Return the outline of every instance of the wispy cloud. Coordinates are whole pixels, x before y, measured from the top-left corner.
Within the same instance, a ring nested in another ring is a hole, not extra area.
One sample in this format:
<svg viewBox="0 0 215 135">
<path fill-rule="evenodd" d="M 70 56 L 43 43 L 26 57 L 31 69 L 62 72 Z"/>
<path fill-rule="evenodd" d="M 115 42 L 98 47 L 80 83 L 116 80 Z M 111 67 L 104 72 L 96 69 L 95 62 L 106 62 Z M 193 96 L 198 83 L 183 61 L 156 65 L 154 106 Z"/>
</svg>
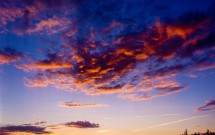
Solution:
<svg viewBox="0 0 215 135">
<path fill-rule="evenodd" d="M 110 105 L 104 104 L 96 104 L 82 103 L 77 102 L 73 101 L 69 101 L 71 102 L 63 102 L 58 104 L 58 106 L 62 107 L 71 108 L 80 108 L 95 107 L 105 107 Z"/>
<path fill-rule="evenodd" d="M 208 100 L 203 104 L 205 105 L 195 108 L 195 111 L 198 112 L 211 111 L 211 110 L 215 111 L 215 100 Z"/>
<path fill-rule="evenodd" d="M 68 63 L 64 63 L 60 62 L 62 63 L 55 62 L 43 61 L 39 61 L 41 62 L 37 62 L 29 64 L 20 65 L 16 65 L 17 68 L 22 69 L 25 71 L 34 70 L 41 70 L 54 69 L 69 68 L 73 67 L 72 66 L 72 65 Z"/>
<path fill-rule="evenodd" d="M 104 133 L 111 132 L 111 130 L 100 130 L 95 133 Z"/>
<path fill-rule="evenodd" d="M 44 120 L 35 120 L 34 125 L 38 125 L 45 124 L 48 122 Z"/>
<path fill-rule="evenodd" d="M 108 117 L 103 119 L 107 120 L 110 120 L 120 118 L 118 117 Z"/>
<path fill-rule="evenodd" d="M 47 19 L 48 20 L 42 20 L 36 24 L 35 23 L 35 27 L 30 29 L 26 30 L 26 33 L 42 33 L 53 34 L 61 32 L 68 28 L 71 24 L 71 20 L 70 20 L 66 18 L 59 18 L 55 16 L 55 17 Z"/>
<path fill-rule="evenodd" d="M 47 121 L 43 120 L 35 120 L 34 122 L 26 124 L 24 124 L 22 125 L 29 126 L 34 126 L 32 125 L 36 126 L 40 125 L 47 124 Z"/>
<path fill-rule="evenodd" d="M 174 124 L 179 123 L 190 120 L 195 119 L 206 117 L 211 116 L 209 115 L 201 115 L 203 116 L 198 116 L 187 118 L 182 119 L 174 121 L 162 123 L 160 124 L 148 127 L 149 128 L 154 128 L 164 126 L 170 125 Z"/>
<path fill-rule="evenodd" d="M 160 114 L 156 115 L 149 115 L 137 116 L 135 116 L 139 118 L 142 117 L 159 117 L 172 116 L 177 116 L 179 114 Z"/>
</svg>

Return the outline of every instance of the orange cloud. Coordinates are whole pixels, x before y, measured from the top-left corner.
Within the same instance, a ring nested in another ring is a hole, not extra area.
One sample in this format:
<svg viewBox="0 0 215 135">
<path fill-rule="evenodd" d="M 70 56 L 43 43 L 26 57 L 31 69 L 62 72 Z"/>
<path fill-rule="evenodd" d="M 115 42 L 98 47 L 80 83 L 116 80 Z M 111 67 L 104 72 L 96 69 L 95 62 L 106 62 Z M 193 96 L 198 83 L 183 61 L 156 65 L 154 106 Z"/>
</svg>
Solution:
<svg viewBox="0 0 215 135">
<path fill-rule="evenodd" d="M 74 83 L 74 79 L 73 77 L 58 73 L 51 73 L 47 74 L 41 73 L 37 75 L 37 78 L 34 77 L 30 78 L 25 78 L 25 84 L 29 87 L 46 87 L 50 85 L 54 85 L 57 89 L 61 89 L 71 91 L 77 91 L 77 87 Z"/>
<path fill-rule="evenodd" d="M 30 64 L 16 65 L 17 68 L 22 69 L 26 71 L 31 70 L 40 70 L 53 69 L 68 68 L 72 68 L 72 65 L 68 63 L 64 62 L 65 63 L 57 63 L 52 61 L 48 62 L 46 62 L 40 61 L 42 62 L 37 62 Z"/>
<path fill-rule="evenodd" d="M 168 21 L 157 21 L 146 27 L 144 31 L 125 33 L 115 32 L 115 29 L 122 28 L 130 24 L 125 24 L 111 21 L 104 24 L 104 27 L 98 30 L 92 26 L 84 32 L 79 30 L 83 29 L 79 25 L 73 26 L 76 22 L 70 23 L 73 25 L 60 37 L 63 37 L 63 45 L 59 45 L 60 52 L 54 50 L 53 57 L 46 53 L 47 59 L 42 61 L 38 60 L 18 66 L 17 67 L 24 70 L 32 69 L 33 75 L 31 78 L 26 78 L 26 85 L 30 87 L 40 87 L 53 86 L 60 89 L 82 92 L 89 95 L 114 94 L 118 94 L 119 98 L 135 100 L 146 100 L 169 95 L 181 91 L 187 87 L 186 83 L 180 83 L 174 78 L 179 74 L 192 70 L 192 71 L 201 69 L 214 68 L 214 59 L 213 48 L 215 41 L 214 33 L 208 29 L 213 26 L 208 14 L 195 12 L 193 13 L 185 13 L 181 16 Z M 48 31 L 64 24 L 63 20 L 59 20 L 57 16 L 37 22 L 35 30 L 38 31 L 46 30 Z"/>
<path fill-rule="evenodd" d="M 0 52 L 0 64 L 6 64 L 12 62 L 19 61 L 20 59 L 20 57 L 12 56 L 7 55 L 5 54 L 1 54 Z"/>
<path fill-rule="evenodd" d="M 9 48 L 5 48 L 5 49 L 1 51 L 0 49 L 0 64 L 7 64 L 11 62 L 15 62 L 20 60 L 21 59 L 21 55 L 23 54 L 17 52 L 16 50 Z"/>
</svg>

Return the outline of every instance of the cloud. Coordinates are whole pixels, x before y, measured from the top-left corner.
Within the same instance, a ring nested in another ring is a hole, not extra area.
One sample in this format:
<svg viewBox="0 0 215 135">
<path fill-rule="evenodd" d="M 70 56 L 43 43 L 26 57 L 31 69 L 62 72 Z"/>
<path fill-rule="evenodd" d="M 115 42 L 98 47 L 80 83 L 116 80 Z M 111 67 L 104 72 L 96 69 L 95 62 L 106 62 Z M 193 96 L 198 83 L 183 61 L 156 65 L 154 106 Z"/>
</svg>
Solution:
<svg viewBox="0 0 215 135">
<path fill-rule="evenodd" d="M 22 54 L 11 48 L 5 48 L 4 50 L 0 50 L 0 64 L 7 64 L 11 62 L 15 62 L 20 60 L 22 55 Z"/>
<path fill-rule="evenodd" d="M 61 124 L 52 125 L 40 126 L 47 123 L 47 121 L 44 121 L 38 120 L 33 123 L 28 124 L 16 125 L 9 125 L 0 127 L 0 134 L 3 135 L 10 135 L 12 133 L 18 132 L 23 133 L 40 134 L 49 134 L 54 133 L 50 131 L 46 131 L 46 129 L 57 129 L 62 128 L 62 126 L 73 128 L 99 128 L 100 126 L 99 124 L 93 123 L 90 122 L 85 120 L 86 121 L 79 121 L 73 122 L 75 121 L 68 122 Z"/>
<path fill-rule="evenodd" d="M 137 92 L 123 93 L 118 95 L 119 98 L 125 99 L 129 99 L 135 101 L 146 100 L 150 100 L 154 98 L 165 96 L 166 96 L 173 93 L 179 92 L 188 87 L 187 86 L 186 84 L 182 85 L 172 81 L 163 81 L 163 80 L 160 82 L 153 82 L 153 84 L 148 85 L 150 86 L 145 87 L 146 90 L 141 91 Z M 144 90 L 144 85 L 143 88 Z"/>
<path fill-rule="evenodd" d="M 175 116 L 179 114 L 160 114 L 156 115 L 151 115 L 139 116 L 135 116 L 139 118 L 144 117 L 160 117 L 171 116 Z"/>
<path fill-rule="evenodd" d="M 213 68 L 214 62 L 213 54 L 211 49 L 215 42 L 212 38 L 213 36 L 213 31 L 207 30 L 212 26 L 208 14 L 196 12 L 192 13 L 188 12 L 176 19 L 165 22 L 156 21 L 152 27 L 145 31 L 133 33 L 129 33 L 118 35 L 112 43 L 105 41 L 105 38 L 97 40 L 95 35 L 102 38 L 102 33 L 88 33 L 91 35 L 85 37 L 70 39 L 66 45 L 61 47 L 68 49 L 63 51 L 64 53 L 63 60 L 67 62 L 70 60 L 72 67 L 64 68 L 63 63 L 60 63 L 63 68 L 50 70 L 44 73 L 38 72 L 36 76 L 27 79 L 27 86 L 45 86 L 52 85 L 58 88 L 64 88 L 72 90 L 80 90 L 89 95 L 111 94 L 118 93 L 120 98 L 127 98 L 133 100 L 147 100 L 162 96 L 166 96 L 180 91 L 187 87 L 187 85 L 172 79 L 181 73 L 202 67 L 206 67 Z M 189 16 L 197 20 L 194 26 L 190 24 Z M 203 50 L 204 54 L 195 53 L 195 51 Z M 178 18 L 183 18 L 184 22 L 180 22 Z M 52 59 L 53 63 L 59 61 Z M 56 56 L 61 57 L 56 51 Z M 34 63 L 40 63 L 37 59 Z M 196 31 L 200 31 L 197 35 Z M 58 78 L 62 76 L 62 80 Z M 71 36 L 76 38 L 76 35 Z"/>
<path fill-rule="evenodd" d="M 34 125 L 39 125 L 48 123 L 46 122 L 48 121 L 40 120 L 36 120 L 34 123 Z"/>
<path fill-rule="evenodd" d="M 102 104 L 87 104 L 71 101 L 70 102 L 66 102 L 60 103 L 57 105 L 61 107 L 72 108 L 80 108 L 95 107 L 103 107 L 108 106 L 110 105 Z"/>
<path fill-rule="evenodd" d="M 198 116 L 187 118 L 174 121 L 170 122 L 163 123 L 153 126 L 147 128 L 154 128 L 162 126 L 170 125 L 174 124 L 179 123 L 190 120 L 195 119 L 206 117 L 211 116 L 209 115 L 201 115 L 203 116 Z"/>
<path fill-rule="evenodd" d="M 78 121 L 74 122 L 70 122 L 63 124 L 68 127 L 83 128 L 99 128 L 99 124 L 92 123 L 88 121 Z"/>
<path fill-rule="evenodd" d="M 36 134 L 49 134 L 52 132 L 46 131 L 45 130 L 46 128 L 45 127 L 31 126 L 17 125 L 18 126 L 8 125 L 10 126 L 0 127 L 0 133 L 7 133 L 9 134 L 15 132 L 22 132 Z"/>
<path fill-rule="evenodd" d="M 31 34 L 36 34 L 34 33 L 41 34 L 55 34 L 61 32 L 67 28 L 67 26 L 69 26 L 71 21 L 66 18 L 66 12 L 63 11 L 72 11 L 68 8 L 69 4 L 71 7 L 73 2 L 67 2 L 63 0 L 61 0 L 58 2 L 46 2 L 38 0 L 39 1 L 30 1 L 26 0 L 17 2 L 17 1 L 11 2 L 13 1 L 5 1 L 5 0 L 1 3 L 0 8 L 0 12 L 1 10 L 0 17 L 0 27 L 1 25 L 0 33 L 5 33 L 10 32 L 14 33 L 18 35 Z M 59 8 L 64 8 L 65 10 L 61 10 L 60 10 L 56 12 Z M 48 15 L 49 17 L 46 16 Z"/>
<path fill-rule="evenodd" d="M 9 4 L 8 2 L 7 7 L 3 7 L 5 8 L 1 7 L 0 10 L 0 26 L 4 26 L 7 25 L 8 22 L 14 22 L 17 17 L 22 17 L 23 15 L 23 13 L 21 9 L 15 8 L 8 8 Z"/>
<path fill-rule="evenodd" d="M 99 124 L 93 123 L 90 122 L 85 120 L 86 121 L 73 121 L 60 124 L 52 125 L 47 126 L 47 128 L 54 129 L 59 129 L 63 127 L 61 126 L 65 127 L 72 128 L 82 128 L 80 129 L 89 128 L 98 128 L 101 126 Z"/>
<path fill-rule="evenodd" d="M 65 28 L 66 30 L 68 26 L 71 25 L 71 21 L 65 18 L 64 18 L 52 17 L 54 18 L 50 18 L 46 20 L 42 20 L 36 24 L 35 23 L 35 27 L 27 30 L 26 33 L 30 34 L 33 33 L 42 33 L 53 34 L 61 32 L 65 30 Z"/>
<path fill-rule="evenodd" d="M 46 124 L 48 122 L 44 120 L 35 120 L 33 123 L 23 124 L 25 126 L 33 126 L 34 124 L 34 126 Z"/>
<path fill-rule="evenodd" d="M 26 71 L 33 70 L 39 70 L 54 69 L 67 68 L 71 68 L 72 66 L 71 64 L 67 63 L 60 63 L 49 61 L 39 61 L 41 62 L 37 62 L 29 64 L 20 65 L 16 65 L 17 68 L 22 69 Z"/>
<path fill-rule="evenodd" d="M 198 107 L 194 110 L 197 112 L 201 112 L 208 111 L 215 110 L 215 100 L 209 100 L 205 102 L 203 106 Z"/>
<path fill-rule="evenodd" d="M 30 63 L 21 64 L 17 64 L 16 67 L 25 71 L 38 70 L 43 70 L 54 69 L 52 70 L 59 69 L 63 69 L 61 68 L 69 69 L 73 67 L 72 62 L 68 62 L 68 60 L 65 60 L 63 55 L 59 56 L 56 55 L 51 53 L 47 53 L 46 56 L 48 58 L 40 61 L 36 61 L 32 60 L 34 61 Z"/>
<path fill-rule="evenodd" d="M 176 79 L 179 74 L 193 73 L 191 71 L 211 69 L 215 67 L 214 51 L 215 39 L 214 17 L 209 10 L 190 11 L 188 10 L 171 16 L 172 11 L 171 6 L 167 3 L 162 3 L 158 1 L 149 2 L 138 0 L 130 1 L 126 0 L 118 2 L 112 0 L 100 2 L 90 1 L 61 1 L 45 2 L 40 0 L 31 2 L 27 0 L 19 5 L 14 4 L 7 10 L 21 9 L 25 9 L 22 16 L 15 15 L 12 20 L 8 19 L 4 25 L 8 26 L 10 21 L 11 25 L 18 26 L 15 22 L 22 18 L 21 21 L 26 27 L 21 32 L 25 34 L 57 34 L 61 44 L 55 45 L 55 49 L 50 48 L 43 53 L 40 59 L 32 58 L 30 62 L 26 61 L 16 67 L 29 73 L 30 77 L 25 77 L 25 84 L 29 87 L 43 87 L 52 86 L 56 88 L 76 92 L 82 92 L 88 95 L 116 94 L 121 98 L 136 100 L 146 100 L 169 95 L 183 90 L 189 86 L 184 82 L 180 82 Z M 18 33 L 20 30 L 13 30 Z"/>
</svg>

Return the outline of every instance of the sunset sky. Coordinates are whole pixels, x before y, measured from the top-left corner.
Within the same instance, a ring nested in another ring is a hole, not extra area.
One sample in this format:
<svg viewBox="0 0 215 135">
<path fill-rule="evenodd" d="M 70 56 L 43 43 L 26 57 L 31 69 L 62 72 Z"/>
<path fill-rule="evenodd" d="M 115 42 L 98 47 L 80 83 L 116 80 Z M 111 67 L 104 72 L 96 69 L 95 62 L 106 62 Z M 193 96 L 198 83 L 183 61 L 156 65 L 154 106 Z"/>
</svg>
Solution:
<svg viewBox="0 0 215 135">
<path fill-rule="evenodd" d="M 0 0 L 0 135 L 32 135 L 36 134 L 55 135 L 180 135 L 187 129 L 189 133 L 204 132 L 208 129 L 215 132 L 215 7 L 215 0 L 83 0 Z"/>
</svg>

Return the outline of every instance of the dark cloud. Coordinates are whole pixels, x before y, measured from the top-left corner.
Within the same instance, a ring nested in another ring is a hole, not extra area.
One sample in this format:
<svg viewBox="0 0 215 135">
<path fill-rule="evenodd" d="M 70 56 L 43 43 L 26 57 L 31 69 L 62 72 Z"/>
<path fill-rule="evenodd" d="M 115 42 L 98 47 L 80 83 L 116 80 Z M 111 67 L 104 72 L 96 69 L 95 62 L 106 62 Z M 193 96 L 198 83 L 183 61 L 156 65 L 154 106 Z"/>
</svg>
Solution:
<svg viewBox="0 0 215 135">
<path fill-rule="evenodd" d="M 47 128 L 43 127 L 33 126 L 28 126 L 20 125 L 16 126 L 8 125 L 10 126 L 0 127 L 0 133 L 7 133 L 9 134 L 13 132 L 23 132 L 37 134 L 49 134 L 52 132 L 46 131 L 44 130 Z"/>
<path fill-rule="evenodd" d="M 70 122 L 63 124 L 68 127 L 83 128 L 99 128 L 99 124 L 92 123 L 88 121 L 79 121 L 75 122 Z"/>
<path fill-rule="evenodd" d="M 61 124 L 53 125 L 40 126 L 43 124 L 45 124 L 48 122 L 44 121 L 37 121 L 33 123 L 28 124 L 16 125 L 9 125 L 0 127 L 0 135 L 10 135 L 12 133 L 18 132 L 23 133 L 40 134 L 49 134 L 54 133 L 50 131 L 46 131 L 46 129 L 57 129 L 62 128 L 59 126 L 63 126 L 75 128 L 99 128 L 100 126 L 99 124 L 93 123 L 90 122 L 85 120 L 86 121 L 79 121 L 73 122 L 73 121 Z"/>
<path fill-rule="evenodd" d="M 18 5 L 14 3 L 5 16 L 1 19 L 4 24 L 15 23 L 20 14 L 25 25 L 29 25 L 24 34 L 42 34 L 59 34 L 62 44 L 58 45 L 57 51 L 51 49 L 44 54 L 44 59 L 36 59 L 28 63 L 17 65 L 19 69 L 33 72 L 31 77 L 25 79 L 26 85 L 30 87 L 45 87 L 50 85 L 60 89 L 64 89 L 74 91 L 81 91 L 90 95 L 109 94 L 118 93 L 120 97 L 142 97 L 138 99 L 150 99 L 156 97 L 168 95 L 182 90 L 188 86 L 179 82 L 175 79 L 177 75 L 192 71 L 213 68 L 215 67 L 214 50 L 215 41 L 214 32 L 215 26 L 214 17 L 209 10 L 202 10 L 184 11 L 177 14 L 172 14 L 172 8 L 169 1 L 160 2 L 156 0 L 152 1 L 147 1 L 137 0 L 131 1 L 127 0 L 113 1 L 115 0 L 105 1 L 96 0 L 88 1 L 84 0 L 78 1 L 54 1 L 50 2 L 38 0 L 39 1 L 32 1 L 26 0 Z M 2 8 L 3 12 L 8 8 Z M 16 9 L 16 13 L 11 11 Z M 28 22 L 36 22 L 32 24 Z M 166 82 L 171 82 L 170 85 Z M 23 11 L 21 7 L 26 10 Z"/>
<path fill-rule="evenodd" d="M 195 111 L 200 112 L 209 111 L 213 110 L 214 112 L 215 108 L 215 100 L 209 100 L 205 102 L 204 105 L 196 108 Z"/>
<path fill-rule="evenodd" d="M 67 43 L 61 47 L 60 52 L 48 55 L 46 60 L 36 61 L 32 65 L 43 65 L 43 67 L 49 66 L 50 64 L 58 63 L 57 67 L 63 66 L 60 68 L 48 68 L 43 72 L 37 71 L 38 74 L 32 78 L 27 78 L 26 82 L 28 86 L 44 86 L 53 85 L 58 88 L 65 89 L 69 89 L 74 91 L 79 90 L 91 95 L 119 93 L 129 93 L 118 96 L 125 98 L 127 94 L 129 99 L 132 94 L 135 98 L 140 93 L 144 93 L 143 100 L 146 96 L 146 99 L 168 95 L 182 90 L 188 86 L 177 82 L 176 80 L 171 82 L 172 86 L 166 83 L 177 75 L 194 69 L 195 70 L 213 68 L 215 63 L 214 56 L 214 45 L 215 41 L 213 36 L 211 28 L 214 27 L 214 22 L 211 22 L 209 14 L 197 12 L 186 12 L 178 18 L 174 19 L 171 21 L 157 21 L 145 31 L 141 32 L 129 33 L 120 35 L 110 40 L 108 36 L 105 39 L 101 33 L 93 32 L 88 35 L 85 34 L 81 37 L 72 36 L 65 34 Z M 111 30 L 118 25 L 126 25 L 119 23 L 112 23 Z M 73 65 L 67 68 L 63 68 L 65 65 Z M 164 82 L 166 86 L 160 86 Z M 110 31 L 107 35 L 112 35 Z M 24 65 L 29 68 L 29 64 Z M 177 20 L 181 17 L 181 21 Z M 102 39 L 95 39 L 99 37 Z"/>
</svg>

